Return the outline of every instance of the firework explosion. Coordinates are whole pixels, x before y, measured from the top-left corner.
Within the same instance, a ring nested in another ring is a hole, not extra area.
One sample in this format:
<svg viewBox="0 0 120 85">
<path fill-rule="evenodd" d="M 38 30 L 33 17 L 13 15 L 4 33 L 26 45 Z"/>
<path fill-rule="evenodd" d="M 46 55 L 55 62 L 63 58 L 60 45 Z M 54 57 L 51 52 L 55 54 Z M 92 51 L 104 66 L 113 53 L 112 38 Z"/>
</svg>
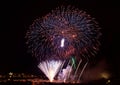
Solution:
<svg viewBox="0 0 120 85">
<path fill-rule="evenodd" d="M 56 74 L 57 74 L 58 70 L 57 71 L 55 69 L 52 64 L 49 67 L 49 63 L 56 63 L 53 61 L 60 61 L 64 60 L 71 59 L 72 64 L 72 68 L 74 67 L 76 70 L 74 76 L 78 71 L 79 67 L 84 58 L 87 60 L 82 69 L 79 78 L 80 78 L 82 74 L 88 63 L 88 61 L 92 56 L 96 56 L 95 55 L 99 49 L 100 43 L 99 44 L 99 39 L 101 34 L 100 31 L 100 27 L 99 27 L 97 22 L 89 15 L 85 12 L 81 10 L 70 7 L 61 7 L 54 10 L 53 10 L 45 16 L 41 18 L 36 19 L 30 27 L 26 34 L 27 42 L 29 50 L 32 52 L 33 56 L 35 56 L 38 60 L 39 64 L 38 66 L 50 80 L 51 82 Z M 77 68 L 76 67 L 76 61 L 78 61 L 78 65 Z M 58 67 L 58 69 L 61 64 L 61 62 Z M 50 74 L 49 76 L 50 72 L 52 72 L 51 75 Z M 59 63 L 59 62 L 55 62 L 57 63 Z M 55 70 L 55 72 L 53 72 L 54 70 Z"/>
<path fill-rule="evenodd" d="M 62 61 L 58 60 L 59 61 L 51 60 L 52 61 L 47 60 L 49 61 L 40 62 L 40 64 L 38 66 L 49 79 L 51 83 L 52 82 L 55 76 L 59 70 L 60 67 L 62 63 Z"/>
<path fill-rule="evenodd" d="M 95 55 L 98 50 L 99 46 L 100 45 L 98 40 L 100 36 L 99 27 L 96 21 L 83 11 L 76 9 L 68 7 L 61 7 L 54 10 L 50 13 L 43 17 L 35 20 L 28 31 L 27 31 L 26 35 L 28 47 L 32 52 L 32 53 L 38 60 L 42 61 L 45 59 L 49 59 L 50 57 L 65 58 L 69 57 L 70 55 L 74 54 L 77 56 L 83 56 L 90 57 Z"/>
</svg>

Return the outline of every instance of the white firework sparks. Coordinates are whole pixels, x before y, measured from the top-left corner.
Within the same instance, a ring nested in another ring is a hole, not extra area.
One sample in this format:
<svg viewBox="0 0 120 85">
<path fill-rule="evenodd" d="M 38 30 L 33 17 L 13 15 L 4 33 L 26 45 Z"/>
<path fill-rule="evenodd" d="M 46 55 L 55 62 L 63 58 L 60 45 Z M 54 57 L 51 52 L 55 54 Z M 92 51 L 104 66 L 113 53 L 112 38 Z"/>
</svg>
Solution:
<svg viewBox="0 0 120 85">
<path fill-rule="evenodd" d="M 46 76 L 46 78 L 47 76 L 50 81 L 51 83 L 53 81 L 56 74 L 57 74 L 62 63 L 62 61 L 58 60 L 54 60 L 48 61 L 49 60 L 41 62 L 40 63 L 38 66 L 40 70 L 41 68 L 41 70 Z"/>
<path fill-rule="evenodd" d="M 61 43 L 61 47 L 64 47 L 64 44 L 65 40 L 66 39 L 62 38 Z"/>
</svg>

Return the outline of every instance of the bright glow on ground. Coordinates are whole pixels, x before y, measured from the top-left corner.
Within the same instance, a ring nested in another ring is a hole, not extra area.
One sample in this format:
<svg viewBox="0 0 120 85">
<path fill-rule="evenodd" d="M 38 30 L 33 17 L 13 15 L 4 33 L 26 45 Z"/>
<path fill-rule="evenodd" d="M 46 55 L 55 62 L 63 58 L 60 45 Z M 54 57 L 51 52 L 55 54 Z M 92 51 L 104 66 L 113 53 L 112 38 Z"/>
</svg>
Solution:
<svg viewBox="0 0 120 85">
<path fill-rule="evenodd" d="M 51 61 L 46 61 L 40 62 L 40 64 L 38 66 L 41 70 L 48 78 L 50 81 L 51 83 L 53 81 L 56 74 L 57 74 L 62 63 L 62 61 L 58 60 L 59 61 L 53 60 Z"/>
</svg>

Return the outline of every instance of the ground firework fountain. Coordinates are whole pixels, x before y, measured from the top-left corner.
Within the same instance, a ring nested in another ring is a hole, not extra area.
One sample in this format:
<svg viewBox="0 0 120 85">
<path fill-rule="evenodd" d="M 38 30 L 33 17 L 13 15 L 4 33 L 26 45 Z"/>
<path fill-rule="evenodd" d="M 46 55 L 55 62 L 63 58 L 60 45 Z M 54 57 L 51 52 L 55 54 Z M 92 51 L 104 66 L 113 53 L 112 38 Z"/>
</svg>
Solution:
<svg viewBox="0 0 120 85">
<path fill-rule="evenodd" d="M 48 78 L 50 81 L 51 82 L 52 82 L 55 76 L 59 70 L 60 67 L 62 63 L 63 62 L 59 60 L 59 61 L 54 60 L 48 61 L 50 60 L 41 62 L 40 63 L 38 66 Z"/>
<path fill-rule="evenodd" d="M 99 27 L 97 22 L 89 15 L 85 12 L 83 11 L 69 6 L 67 7 L 62 6 L 57 8 L 41 18 L 36 19 L 30 27 L 26 34 L 27 42 L 29 50 L 32 52 L 33 56 L 35 56 L 40 64 L 38 66 L 42 71 L 48 78 L 51 82 L 57 75 L 57 79 L 61 81 L 61 80 L 65 82 L 70 81 L 80 82 L 82 75 L 89 62 L 91 58 L 97 54 L 100 45 L 99 40 L 101 34 L 99 30 L 100 30 L 100 27 Z"/>
</svg>

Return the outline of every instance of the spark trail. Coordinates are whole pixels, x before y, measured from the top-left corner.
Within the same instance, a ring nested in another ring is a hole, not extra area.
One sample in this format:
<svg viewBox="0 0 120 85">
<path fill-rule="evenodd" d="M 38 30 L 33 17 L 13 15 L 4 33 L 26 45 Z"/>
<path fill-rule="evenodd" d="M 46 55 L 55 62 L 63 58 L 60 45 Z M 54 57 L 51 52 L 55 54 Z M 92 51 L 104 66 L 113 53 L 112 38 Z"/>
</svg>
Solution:
<svg viewBox="0 0 120 85">
<path fill-rule="evenodd" d="M 50 81 L 51 83 L 53 81 L 56 74 L 57 74 L 62 63 L 62 61 L 58 60 L 59 61 L 54 60 L 48 61 L 49 60 L 41 62 L 40 63 L 38 66 L 41 70 L 48 78 Z"/>
</svg>

